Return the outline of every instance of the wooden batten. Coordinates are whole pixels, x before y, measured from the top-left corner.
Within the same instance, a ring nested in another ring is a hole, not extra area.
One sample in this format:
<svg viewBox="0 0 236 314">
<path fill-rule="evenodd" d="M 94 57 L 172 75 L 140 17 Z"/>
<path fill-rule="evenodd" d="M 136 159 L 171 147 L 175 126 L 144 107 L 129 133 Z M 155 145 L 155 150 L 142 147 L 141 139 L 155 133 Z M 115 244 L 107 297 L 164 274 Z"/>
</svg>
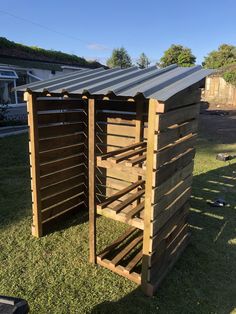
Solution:
<svg viewBox="0 0 236 314">
<path fill-rule="evenodd" d="M 37 118 L 36 103 L 36 98 L 34 94 L 25 93 L 25 98 L 27 101 L 28 120 L 29 130 L 29 147 L 30 155 L 31 177 L 32 199 L 33 219 L 32 230 L 32 234 L 37 237 L 41 237 L 43 232 L 42 227 L 41 205 L 40 182 L 40 175 L 39 152 L 39 146 L 38 141 L 39 137 L 38 130 Z"/>
</svg>

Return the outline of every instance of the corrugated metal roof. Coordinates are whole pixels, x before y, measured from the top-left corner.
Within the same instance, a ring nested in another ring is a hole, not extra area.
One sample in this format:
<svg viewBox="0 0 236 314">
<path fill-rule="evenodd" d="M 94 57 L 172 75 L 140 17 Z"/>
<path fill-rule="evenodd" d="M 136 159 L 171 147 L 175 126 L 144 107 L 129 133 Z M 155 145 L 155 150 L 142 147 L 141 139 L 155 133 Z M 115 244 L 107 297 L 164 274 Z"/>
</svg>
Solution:
<svg viewBox="0 0 236 314">
<path fill-rule="evenodd" d="M 179 67 L 176 65 L 172 65 L 162 69 L 159 69 L 155 66 L 150 67 L 142 70 L 136 67 L 132 67 L 125 69 L 116 68 L 107 70 L 100 68 L 93 70 L 87 69 L 65 75 L 48 80 L 33 83 L 17 87 L 15 90 L 37 92 L 60 93 L 82 94 L 87 93 L 95 95 L 106 95 L 113 93 L 117 96 L 124 96 L 133 97 L 139 94 L 143 94 L 144 97 L 149 99 L 152 98 L 161 101 L 165 101 L 172 96 L 190 86 L 200 81 L 214 71 L 205 69 L 200 66 L 186 67 Z"/>
</svg>

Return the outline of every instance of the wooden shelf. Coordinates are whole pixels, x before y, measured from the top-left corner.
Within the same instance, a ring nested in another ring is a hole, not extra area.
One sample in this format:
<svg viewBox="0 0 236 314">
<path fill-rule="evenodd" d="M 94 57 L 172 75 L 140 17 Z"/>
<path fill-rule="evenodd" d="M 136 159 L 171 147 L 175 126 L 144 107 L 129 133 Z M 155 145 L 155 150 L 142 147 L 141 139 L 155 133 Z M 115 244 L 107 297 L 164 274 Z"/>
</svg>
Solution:
<svg viewBox="0 0 236 314">
<path fill-rule="evenodd" d="M 131 227 L 115 241 L 98 254 L 97 259 L 97 263 L 139 284 L 141 283 L 141 271 L 142 255 L 143 257 L 142 250 L 143 232 L 135 228 Z"/>
<path fill-rule="evenodd" d="M 144 175 L 145 173 L 145 169 L 143 169 L 143 165 L 146 160 L 146 142 L 139 142 L 126 147 L 120 148 L 105 154 L 96 157 L 97 165 L 99 167 L 108 168 L 112 168 L 116 165 L 116 169 L 123 171 L 127 171 L 127 167 L 129 167 L 129 172 L 134 173 L 132 174 Z"/>
<path fill-rule="evenodd" d="M 106 217 L 125 223 L 142 230 L 144 229 L 143 215 L 144 209 L 144 203 L 141 199 L 145 192 L 144 186 L 145 182 L 144 180 L 138 180 L 138 181 L 123 189 L 114 194 L 109 197 L 103 202 L 97 205 L 97 213 Z M 124 200 L 124 195 L 126 197 Z"/>
</svg>

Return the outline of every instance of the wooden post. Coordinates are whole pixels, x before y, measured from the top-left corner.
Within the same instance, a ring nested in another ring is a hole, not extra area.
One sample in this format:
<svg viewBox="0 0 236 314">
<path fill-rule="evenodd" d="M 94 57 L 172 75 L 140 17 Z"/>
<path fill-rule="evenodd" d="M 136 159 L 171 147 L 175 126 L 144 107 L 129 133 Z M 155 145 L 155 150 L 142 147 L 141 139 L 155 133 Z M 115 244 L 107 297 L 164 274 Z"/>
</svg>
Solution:
<svg viewBox="0 0 236 314">
<path fill-rule="evenodd" d="M 95 169 L 96 165 L 95 158 L 95 99 L 88 99 L 88 161 L 89 191 L 88 189 L 89 195 L 89 246 L 90 250 L 89 261 L 95 264 L 96 262 L 96 220 L 95 187 Z"/>
<path fill-rule="evenodd" d="M 30 155 L 31 175 L 32 202 L 33 216 L 32 234 L 36 237 L 41 237 L 42 235 L 41 209 L 40 181 L 39 157 L 39 149 L 38 144 L 39 140 L 38 135 L 38 123 L 37 119 L 36 100 L 36 96 L 33 94 L 26 93 L 24 97 L 27 99 L 28 122 L 29 128 L 29 135 L 30 139 L 29 146 Z"/>
<path fill-rule="evenodd" d="M 155 145 L 154 141 L 155 137 L 156 112 L 157 105 L 157 101 L 151 98 L 149 101 L 148 123 L 147 146 L 147 153 L 146 174 L 145 197 L 144 220 L 144 224 L 143 247 L 143 254 L 142 267 L 141 282 L 142 288 L 147 295 L 151 293 L 147 291 L 148 277 L 148 273 L 150 254 L 150 246 L 151 224 L 151 219 L 153 207 L 152 206 L 152 186 L 153 180 L 154 158 L 154 149 Z"/>
</svg>

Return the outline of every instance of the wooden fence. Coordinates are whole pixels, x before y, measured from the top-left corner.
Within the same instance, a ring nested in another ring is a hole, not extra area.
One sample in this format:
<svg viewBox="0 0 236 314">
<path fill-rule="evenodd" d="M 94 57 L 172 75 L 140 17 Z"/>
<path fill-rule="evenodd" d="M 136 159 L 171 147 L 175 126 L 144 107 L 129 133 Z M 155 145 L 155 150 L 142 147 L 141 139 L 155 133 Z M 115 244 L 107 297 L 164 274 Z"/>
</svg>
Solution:
<svg viewBox="0 0 236 314">
<path fill-rule="evenodd" d="M 222 105 L 231 105 L 236 106 L 236 87 L 226 82 L 223 77 L 219 76 L 211 76 L 206 78 L 206 84 L 205 89 L 203 93 L 203 98 L 204 100 L 209 102 L 210 103 L 214 103 Z"/>
</svg>

